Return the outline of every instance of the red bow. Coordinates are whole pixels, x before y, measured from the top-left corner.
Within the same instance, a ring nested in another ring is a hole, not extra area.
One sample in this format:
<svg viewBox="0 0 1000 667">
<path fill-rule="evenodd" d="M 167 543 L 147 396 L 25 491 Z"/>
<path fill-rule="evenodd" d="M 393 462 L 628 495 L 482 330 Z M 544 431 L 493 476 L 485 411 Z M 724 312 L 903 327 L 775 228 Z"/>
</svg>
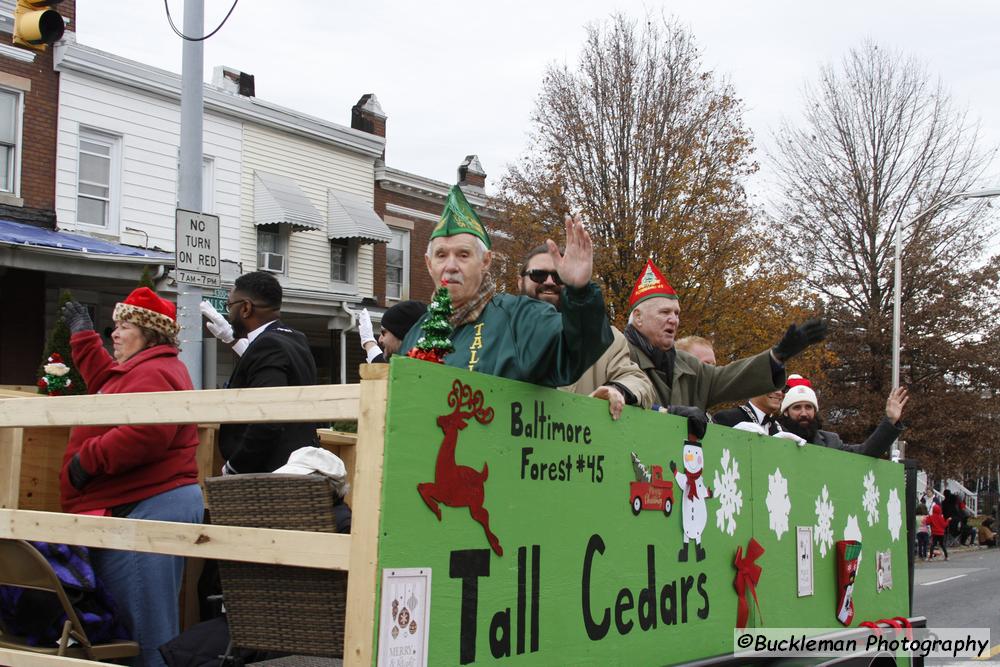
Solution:
<svg viewBox="0 0 1000 667">
<path fill-rule="evenodd" d="M 686 470 L 684 472 L 687 479 L 687 487 L 686 491 L 688 499 L 693 500 L 697 498 L 697 494 L 696 481 L 703 475 L 701 470 L 695 473 L 691 473 Z"/>
<path fill-rule="evenodd" d="M 907 639 L 911 641 L 913 636 L 912 629 L 912 625 L 906 617 L 895 617 L 891 619 L 883 619 L 874 622 L 868 621 L 859 624 L 859 627 L 865 627 L 871 629 L 877 638 L 882 636 L 882 629 L 881 624 L 886 624 L 891 628 L 897 630 L 905 629 Z"/>
<path fill-rule="evenodd" d="M 763 569 L 755 561 L 764 553 L 764 549 L 752 536 L 747 547 L 746 557 L 744 559 L 742 546 L 737 547 L 734 564 L 738 572 L 733 583 L 739 597 L 736 628 L 745 628 L 749 615 L 749 607 L 745 593 L 748 587 L 754 600 L 759 616 L 761 615 L 755 587 L 759 581 Z"/>
</svg>

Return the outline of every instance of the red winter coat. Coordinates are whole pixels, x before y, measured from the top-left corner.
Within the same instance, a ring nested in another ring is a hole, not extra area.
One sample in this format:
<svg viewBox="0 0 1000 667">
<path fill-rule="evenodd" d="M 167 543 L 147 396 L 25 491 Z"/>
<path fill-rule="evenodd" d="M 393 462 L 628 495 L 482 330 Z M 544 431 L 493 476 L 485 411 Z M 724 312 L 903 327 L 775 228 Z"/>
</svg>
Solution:
<svg viewBox="0 0 1000 667">
<path fill-rule="evenodd" d="M 185 485 L 197 483 L 196 451 L 198 443 L 197 427 L 193 424 L 154 425 L 89 426 L 76 427 L 71 430 L 60 477 L 61 502 L 65 512 L 81 512 L 137 502 Z M 72 357 L 90 392 L 102 394 L 188 390 L 193 388 L 188 372 L 178 357 L 178 349 L 167 344 L 144 349 L 121 364 L 116 363 L 102 345 L 99 335 L 93 331 L 75 333 L 71 339 Z M 80 492 L 70 484 L 67 468 L 73 456 L 78 453 L 84 470 L 93 476 Z"/>
<path fill-rule="evenodd" d="M 932 536 L 943 536 L 947 529 L 949 521 L 944 517 L 942 509 L 940 505 L 936 504 L 933 507 L 932 513 L 924 518 L 924 524 L 930 526 Z"/>
</svg>

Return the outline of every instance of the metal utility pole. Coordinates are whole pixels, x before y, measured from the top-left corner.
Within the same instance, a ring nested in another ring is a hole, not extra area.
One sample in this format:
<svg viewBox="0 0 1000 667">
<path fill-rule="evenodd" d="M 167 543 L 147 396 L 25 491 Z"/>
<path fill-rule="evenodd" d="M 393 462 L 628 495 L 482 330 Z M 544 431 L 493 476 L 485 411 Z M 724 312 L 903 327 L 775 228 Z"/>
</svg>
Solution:
<svg viewBox="0 0 1000 667">
<path fill-rule="evenodd" d="M 195 211 L 202 211 L 203 113 L 203 42 L 184 39 L 183 43 L 182 62 L 180 146 L 178 199 L 180 208 Z M 178 322 L 181 327 L 180 339 L 181 347 L 180 358 L 187 368 L 196 389 L 203 388 L 202 320 L 199 307 L 202 296 L 202 287 L 178 281 Z M 204 9 L 203 0 L 184 0 L 183 33 L 190 37 L 201 37 L 204 31 Z"/>
</svg>

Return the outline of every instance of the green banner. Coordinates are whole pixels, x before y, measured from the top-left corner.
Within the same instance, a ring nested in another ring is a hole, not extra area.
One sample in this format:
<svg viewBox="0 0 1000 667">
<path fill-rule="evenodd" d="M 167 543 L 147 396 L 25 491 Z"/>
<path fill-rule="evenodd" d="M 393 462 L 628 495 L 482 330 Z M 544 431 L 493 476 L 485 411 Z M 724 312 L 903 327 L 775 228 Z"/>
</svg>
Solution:
<svg viewBox="0 0 1000 667">
<path fill-rule="evenodd" d="M 744 589 L 749 626 L 837 628 L 842 593 L 848 589 L 855 610 L 851 624 L 909 614 L 903 470 L 898 464 L 711 425 L 700 446 L 685 445 L 686 423 L 682 418 L 626 407 L 619 421 L 611 421 L 606 402 L 425 362 L 396 358 L 391 365 L 378 566 L 386 577 L 398 571 L 433 573 L 424 608 L 416 609 L 415 583 L 380 592 L 377 624 L 384 661 L 395 664 L 421 664 L 420 649 L 393 645 L 426 629 L 427 664 L 490 664 L 500 660 L 539 665 L 605 663 L 662 665 L 730 653 L 739 612 L 735 559 L 752 555 L 751 537 L 764 551 L 743 568 L 761 567 L 758 582 Z M 852 590 L 838 584 L 837 540 L 860 540 L 861 555 Z M 797 542 L 805 540 L 813 553 L 807 577 Z"/>
</svg>

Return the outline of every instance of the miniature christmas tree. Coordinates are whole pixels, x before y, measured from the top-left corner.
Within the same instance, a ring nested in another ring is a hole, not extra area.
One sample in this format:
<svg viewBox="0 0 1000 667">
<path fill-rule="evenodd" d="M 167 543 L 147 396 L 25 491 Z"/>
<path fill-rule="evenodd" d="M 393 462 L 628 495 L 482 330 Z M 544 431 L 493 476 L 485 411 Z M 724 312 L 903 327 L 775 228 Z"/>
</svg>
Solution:
<svg viewBox="0 0 1000 667">
<path fill-rule="evenodd" d="M 67 302 L 72 300 L 71 292 L 63 291 L 60 296 L 59 303 L 59 316 L 54 327 L 50 332 L 44 350 L 43 361 L 38 371 L 38 380 L 39 394 L 51 394 L 49 387 L 45 380 L 49 375 L 48 366 L 54 364 L 62 364 L 69 370 L 61 375 L 53 375 L 59 379 L 55 382 L 59 386 L 59 393 L 63 395 L 87 394 L 85 383 L 72 363 L 72 357 L 69 343 L 70 339 L 70 332 L 61 315 L 62 306 Z M 53 366 L 53 369 L 62 372 L 60 366 Z"/>
<path fill-rule="evenodd" d="M 428 309 L 428 316 L 421 326 L 422 334 L 415 345 L 408 353 L 409 357 L 440 363 L 444 363 L 444 356 L 453 351 L 454 347 L 449 337 L 452 331 L 449 319 L 453 311 L 450 295 L 446 286 L 442 281 L 442 285 L 438 288 Z"/>
</svg>

